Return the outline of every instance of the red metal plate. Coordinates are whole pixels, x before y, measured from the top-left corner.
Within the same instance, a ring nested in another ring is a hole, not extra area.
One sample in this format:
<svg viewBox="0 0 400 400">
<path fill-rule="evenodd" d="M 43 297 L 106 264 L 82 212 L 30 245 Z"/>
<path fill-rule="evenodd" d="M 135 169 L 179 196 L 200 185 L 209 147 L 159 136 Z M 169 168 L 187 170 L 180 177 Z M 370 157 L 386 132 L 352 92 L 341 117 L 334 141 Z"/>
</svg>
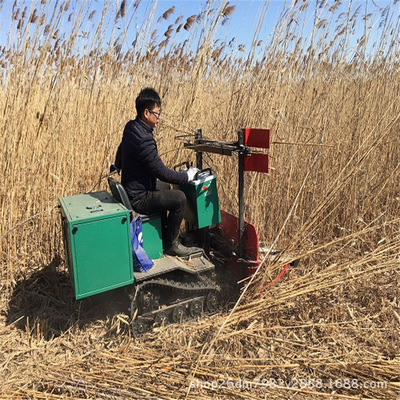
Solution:
<svg viewBox="0 0 400 400">
<path fill-rule="evenodd" d="M 269 165 L 268 160 L 268 154 L 267 154 L 250 153 L 250 154 L 244 157 L 244 171 L 251 171 L 268 173 L 268 169 Z"/>
<path fill-rule="evenodd" d="M 245 128 L 247 129 L 243 129 L 244 135 L 244 145 L 246 146 L 260 148 L 269 148 L 270 146 L 270 130 L 268 129 L 259 129 Z"/>
<path fill-rule="evenodd" d="M 251 261 L 259 262 L 258 254 L 259 250 L 259 238 L 256 229 L 254 225 L 245 221 L 245 225 L 244 246 L 246 254 Z M 224 237 L 232 240 L 237 245 L 239 236 L 238 229 L 239 221 L 237 217 L 221 209 L 221 222 L 219 226 L 221 230 Z"/>
<path fill-rule="evenodd" d="M 239 260 L 237 255 L 231 255 L 229 264 L 229 268 L 238 279 L 242 279 L 251 276 L 256 270 L 261 262 L 259 258 L 259 238 L 255 226 L 252 224 L 245 222 L 245 232 L 244 245 L 246 256 L 246 260 L 245 264 L 240 260 Z M 238 242 L 238 218 L 230 213 L 221 210 L 221 217 L 222 221 L 219 225 L 220 233 L 225 239 L 231 239 L 237 246 Z"/>
</svg>

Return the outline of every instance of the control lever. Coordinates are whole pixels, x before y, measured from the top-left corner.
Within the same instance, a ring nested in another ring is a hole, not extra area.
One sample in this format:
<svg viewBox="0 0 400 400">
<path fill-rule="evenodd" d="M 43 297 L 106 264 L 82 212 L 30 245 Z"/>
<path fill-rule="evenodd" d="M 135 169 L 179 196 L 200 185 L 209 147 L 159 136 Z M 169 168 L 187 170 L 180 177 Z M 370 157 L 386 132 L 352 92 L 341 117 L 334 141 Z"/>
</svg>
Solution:
<svg viewBox="0 0 400 400">
<path fill-rule="evenodd" d="M 197 180 L 202 178 L 208 176 L 212 175 L 212 170 L 209 166 L 208 168 L 206 168 L 197 172 L 194 179 Z"/>
<path fill-rule="evenodd" d="M 186 166 L 186 169 L 189 169 L 190 165 L 189 166 L 189 161 L 186 161 L 182 162 L 178 164 L 177 164 L 172 168 L 176 171 L 179 168 L 183 166 Z"/>
</svg>

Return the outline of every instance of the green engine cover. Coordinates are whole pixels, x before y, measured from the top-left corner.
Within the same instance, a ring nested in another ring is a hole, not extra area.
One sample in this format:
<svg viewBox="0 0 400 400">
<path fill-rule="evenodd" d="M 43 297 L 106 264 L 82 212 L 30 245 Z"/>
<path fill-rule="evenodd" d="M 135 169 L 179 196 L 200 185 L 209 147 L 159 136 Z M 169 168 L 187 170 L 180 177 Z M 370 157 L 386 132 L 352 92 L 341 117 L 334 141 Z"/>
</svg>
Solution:
<svg viewBox="0 0 400 400">
<path fill-rule="evenodd" d="M 187 199 L 187 205 L 185 215 L 186 220 L 192 223 L 196 228 L 200 229 L 205 227 L 214 225 L 221 222 L 220 208 L 215 175 L 206 173 L 197 179 L 179 187 L 185 194 Z"/>
<path fill-rule="evenodd" d="M 143 248 L 148 256 L 153 260 L 163 257 L 162 227 L 161 217 L 158 213 L 154 215 L 147 215 L 145 216 L 141 215 L 142 221 Z"/>
<path fill-rule="evenodd" d="M 76 299 L 79 299 L 120 287 L 133 283 L 134 279 L 132 253 L 130 235 L 129 211 L 114 199 L 111 195 L 105 191 L 64 197 L 59 199 L 61 208 L 63 236 L 66 260 L 72 282 L 74 287 Z"/>
</svg>

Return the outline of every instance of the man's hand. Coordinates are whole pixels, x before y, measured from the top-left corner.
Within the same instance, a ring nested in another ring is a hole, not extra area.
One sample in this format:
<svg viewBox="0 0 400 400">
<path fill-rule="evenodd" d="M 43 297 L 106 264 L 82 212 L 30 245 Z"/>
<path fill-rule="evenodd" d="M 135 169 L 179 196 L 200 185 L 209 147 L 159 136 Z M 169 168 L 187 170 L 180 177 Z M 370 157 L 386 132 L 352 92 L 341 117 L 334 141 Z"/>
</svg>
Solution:
<svg viewBox="0 0 400 400">
<path fill-rule="evenodd" d="M 192 166 L 193 167 L 191 167 L 186 171 L 188 175 L 188 182 L 193 181 L 197 172 L 200 170 L 196 168 Z"/>
</svg>

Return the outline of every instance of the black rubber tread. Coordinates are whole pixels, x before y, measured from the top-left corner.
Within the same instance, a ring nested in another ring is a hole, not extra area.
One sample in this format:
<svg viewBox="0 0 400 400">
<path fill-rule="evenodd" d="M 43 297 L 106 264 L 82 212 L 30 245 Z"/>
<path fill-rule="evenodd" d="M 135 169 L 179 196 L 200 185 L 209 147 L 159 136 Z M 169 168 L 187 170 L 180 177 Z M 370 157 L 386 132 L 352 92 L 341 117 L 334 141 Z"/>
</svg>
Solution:
<svg viewBox="0 0 400 400">
<path fill-rule="evenodd" d="M 183 305 L 186 306 L 191 299 L 198 299 L 198 297 L 202 297 L 203 313 L 212 314 L 206 305 L 207 296 L 211 293 L 215 293 L 219 296 L 220 288 L 211 279 L 200 276 L 198 276 L 198 282 L 185 283 L 176 281 L 172 279 L 153 279 L 143 282 L 136 287 L 135 293 L 132 298 L 131 311 L 131 317 L 132 319 L 134 310 L 139 310 L 140 308 L 136 302 L 143 290 L 150 288 L 166 288 L 174 291 L 175 297 L 180 293 L 186 296 L 182 300 L 170 303 L 160 304 L 158 310 L 153 310 L 149 312 L 141 313 L 137 313 L 135 320 L 132 321 L 132 332 L 135 337 L 141 336 L 142 332 L 138 332 L 137 327 L 138 323 L 147 325 L 145 331 L 149 330 L 154 323 L 157 322 L 157 312 L 165 314 L 166 310 L 161 307 L 166 306 L 171 310 L 167 312 L 167 316 L 173 314 L 175 310 Z"/>
<path fill-rule="evenodd" d="M 167 287 L 183 291 L 189 291 L 196 292 L 200 291 L 219 290 L 215 283 L 211 280 L 203 277 L 199 277 L 199 282 L 202 282 L 197 284 L 193 282 L 191 283 L 184 283 L 175 281 L 172 279 L 152 279 L 144 282 L 139 285 L 136 290 L 138 291 L 147 286 L 152 286 Z"/>
</svg>

